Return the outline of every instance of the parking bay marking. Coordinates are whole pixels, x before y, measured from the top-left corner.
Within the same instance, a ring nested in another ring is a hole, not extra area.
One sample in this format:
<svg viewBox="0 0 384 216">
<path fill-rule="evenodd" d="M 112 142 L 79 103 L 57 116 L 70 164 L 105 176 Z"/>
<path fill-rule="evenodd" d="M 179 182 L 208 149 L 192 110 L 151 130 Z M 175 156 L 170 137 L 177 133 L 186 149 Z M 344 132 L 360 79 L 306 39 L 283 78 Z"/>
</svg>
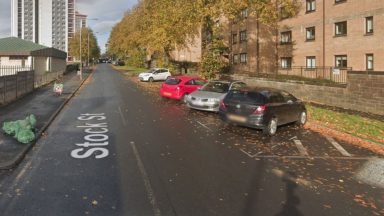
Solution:
<svg viewBox="0 0 384 216">
<path fill-rule="evenodd" d="M 211 129 L 202 123 L 198 121 L 196 121 L 196 122 L 205 128 L 210 131 L 213 131 Z"/>
<path fill-rule="evenodd" d="M 155 216 L 161 216 L 161 212 L 157 203 L 156 198 L 154 194 L 154 192 L 150 183 L 149 177 L 147 173 L 143 163 L 141 159 L 140 155 L 136 147 L 135 142 L 130 142 L 130 144 L 131 146 L 137 162 L 138 167 L 143 179 L 145 188 L 147 193 L 148 198 L 152 206 L 152 210 L 153 210 Z"/>
<path fill-rule="evenodd" d="M 297 148 L 298 149 L 301 156 L 309 156 L 309 155 L 306 148 L 305 148 L 300 140 L 296 139 L 293 140 Z"/>
<path fill-rule="evenodd" d="M 326 137 L 327 140 L 339 151 L 342 155 L 347 157 L 351 157 L 352 155 L 346 151 L 343 147 L 332 138 L 330 137 Z"/>
</svg>

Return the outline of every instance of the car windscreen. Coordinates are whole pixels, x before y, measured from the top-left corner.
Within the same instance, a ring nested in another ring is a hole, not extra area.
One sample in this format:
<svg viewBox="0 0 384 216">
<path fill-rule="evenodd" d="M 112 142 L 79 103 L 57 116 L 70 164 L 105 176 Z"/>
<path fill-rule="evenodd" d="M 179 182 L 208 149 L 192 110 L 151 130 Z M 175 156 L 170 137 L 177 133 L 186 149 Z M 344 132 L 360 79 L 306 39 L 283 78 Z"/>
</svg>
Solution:
<svg viewBox="0 0 384 216">
<path fill-rule="evenodd" d="M 165 80 L 165 84 L 172 85 L 177 85 L 182 81 L 180 79 L 174 78 L 170 78 Z"/>
<path fill-rule="evenodd" d="M 226 97 L 227 100 L 245 102 L 245 103 L 254 104 L 265 104 L 266 100 L 265 96 L 262 94 L 258 92 L 243 90 L 231 90 Z"/>
<path fill-rule="evenodd" d="M 201 86 L 206 84 L 206 81 L 198 79 L 195 79 L 195 85 L 197 85 Z"/>
<path fill-rule="evenodd" d="M 220 93 L 227 93 L 229 89 L 229 83 L 217 82 L 209 82 L 200 90 L 202 91 L 206 91 Z"/>
</svg>

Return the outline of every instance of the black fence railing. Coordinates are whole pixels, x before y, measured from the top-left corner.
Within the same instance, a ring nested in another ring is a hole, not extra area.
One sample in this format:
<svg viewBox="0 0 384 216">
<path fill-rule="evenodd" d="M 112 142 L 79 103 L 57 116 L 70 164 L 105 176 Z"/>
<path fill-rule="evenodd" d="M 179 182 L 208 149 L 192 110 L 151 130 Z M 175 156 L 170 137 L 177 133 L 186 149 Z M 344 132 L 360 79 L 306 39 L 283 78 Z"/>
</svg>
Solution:
<svg viewBox="0 0 384 216">
<path fill-rule="evenodd" d="M 347 72 L 353 69 L 351 68 L 346 68 L 324 67 L 310 67 L 312 68 L 307 67 L 297 66 L 298 67 L 284 68 L 279 68 L 278 73 L 280 75 L 297 76 L 312 79 L 323 79 L 332 81 L 336 83 L 340 83 L 343 84 L 347 83 Z"/>
<path fill-rule="evenodd" d="M 0 66 L 0 77 L 2 76 L 15 75 L 19 72 L 26 71 L 31 71 L 32 69 L 32 67 L 30 66 Z"/>
</svg>

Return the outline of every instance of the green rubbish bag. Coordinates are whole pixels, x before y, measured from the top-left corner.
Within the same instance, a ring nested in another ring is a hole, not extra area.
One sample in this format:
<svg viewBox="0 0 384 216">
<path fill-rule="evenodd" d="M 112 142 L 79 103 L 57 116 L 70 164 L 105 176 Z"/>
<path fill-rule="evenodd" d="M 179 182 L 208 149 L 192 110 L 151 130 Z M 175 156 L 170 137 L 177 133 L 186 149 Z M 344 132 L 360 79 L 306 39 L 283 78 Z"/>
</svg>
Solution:
<svg viewBox="0 0 384 216">
<path fill-rule="evenodd" d="M 20 142 L 26 144 L 34 140 L 35 138 L 34 130 L 36 126 L 36 121 L 37 123 L 36 117 L 32 114 L 28 116 L 25 119 L 21 120 L 6 122 L 3 123 L 3 129 L 5 133 L 15 138 Z"/>
<path fill-rule="evenodd" d="M 35 139 L 35 133 L 28 129 L 21 129 L 18 133 L 16 138 L 20 143 L 27 144 L 31 142 Z"/>
<path fill-rule="evenodd" d="M 17 122 L 5 122 L 4 121 L 3 126 L 2 128 L 7 135 L 14 136 L 16 131 L 19 126 L 18 126 Z"/>
</svg>

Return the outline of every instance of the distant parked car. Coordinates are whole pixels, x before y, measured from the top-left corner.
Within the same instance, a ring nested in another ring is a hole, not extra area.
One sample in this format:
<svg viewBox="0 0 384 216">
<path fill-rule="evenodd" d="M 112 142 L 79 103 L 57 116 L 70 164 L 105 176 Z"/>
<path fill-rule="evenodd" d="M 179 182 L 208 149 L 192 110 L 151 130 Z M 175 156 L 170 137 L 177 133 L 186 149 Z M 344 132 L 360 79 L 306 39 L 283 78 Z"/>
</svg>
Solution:
<svg viewBox="0 0 384 216">
<path fill-rule="evenodd" d="M 203 86 L 206 82 L 206 81 L 198 77 L 192 76 L 176 76 L 166 79 L 166 80 L 162 85 L 160 91 L 160 95 L 165 98 L 167 98 L 179 100 L 185 100 L 185 96 L 195 91 Z"/>
<path fill-rule="evenodd" d="M 231 90 L 226 96 L 220 104 L 219 113 L 221 119 L 227 122 L 258 129 L 262 129 L 265 134 L 272 135 L 276 133 L 278 126 L 290 123 L 295 122 L 299 125 L 304 125 L 307 120 L 307 114 L 305 106 L 302 102 L 287 92 L 269 88 L 245 88 L 240 90 Z"/>
<path fill-rule="evenodd" d="M 142 73 L 139 74 L 139 80 L 142 81 L 147 81 L 151 82 L 156 81 L 165 80 L 170 77 L 171 77 L 171 74 L 168 69 L 162 68 L 154 68 L 146 72 Z"/>
<path fill-rule="evenodd" d="M 125 64 L 125 62 L 121 60 L 117 60 L 112 63 L 116 66 L 124 66 Z"/>
<path fill-rule="evenodd" d="M 225 97 L 229 90 L 242 88 L 246 86 L 245 82 L 237 81 L 212 80 L 208 83 L 198 90 L 190 94 L 186 97 L 186 102 L 187 106 L 191 108 L 200 110 L 218 112 L 219 108 L 220 101 Z"/>
</svg>

